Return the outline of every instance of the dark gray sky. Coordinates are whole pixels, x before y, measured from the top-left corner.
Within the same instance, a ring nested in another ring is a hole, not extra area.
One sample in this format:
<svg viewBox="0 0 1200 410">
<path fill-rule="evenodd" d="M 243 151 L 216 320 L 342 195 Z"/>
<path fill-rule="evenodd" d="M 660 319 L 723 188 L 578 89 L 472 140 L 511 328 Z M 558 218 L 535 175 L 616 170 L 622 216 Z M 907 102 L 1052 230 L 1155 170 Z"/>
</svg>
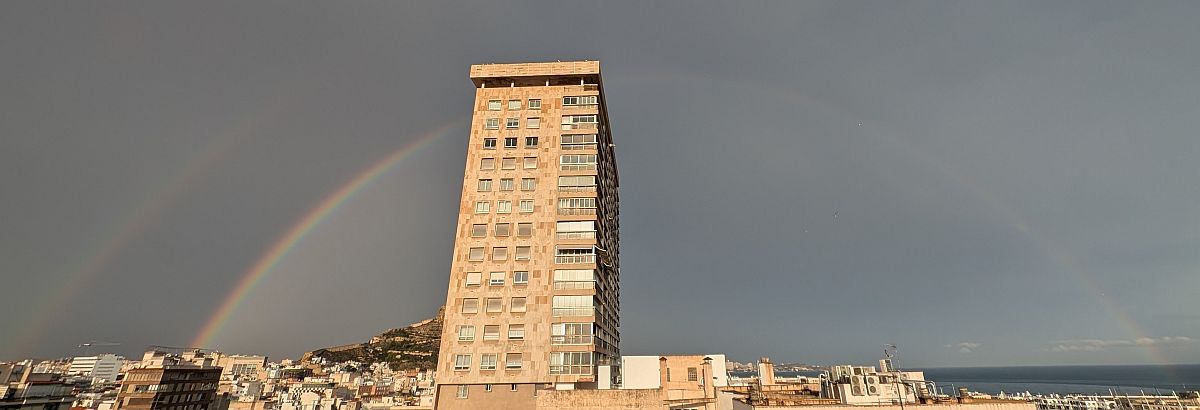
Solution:
<svg viewBox="0 0 1200 410">
<path fill-rule="evenodd" d="M 285 232 L 325 197 L 395 150 L 469 113 L 474 91 L 466 74 L 469 63 L 600 59 L 622 179 L 622 351 L 628 354 L 723 352 L 743 362 L 765 354 L 782 361 L 865 362 L 877 359 L 883 343 L 899 344 L 902 364 L 913 366 L 1027 364 L 1200 362 L 1200 139 L 1196 132 L 1200 113 L 1200 2 L 973 2 L 629 3 L 420 4 L 405 2 L 138 2 L 102 3 L 0 2 L 0 272 L 5 316 L 0 321 L 0 358 L 69 355 L 85 340 L 120 342 L 117 352 L 134 353 L 151 344 L 187 345 L 246 271 Z M 467 133 L 461 121 L 352 197 L 299 243 L 250 293 L 208 348 L 286 358 L 316 347 L 361 341 L 379 331 L 428 317 L 444 300 Z"/>
</svg>

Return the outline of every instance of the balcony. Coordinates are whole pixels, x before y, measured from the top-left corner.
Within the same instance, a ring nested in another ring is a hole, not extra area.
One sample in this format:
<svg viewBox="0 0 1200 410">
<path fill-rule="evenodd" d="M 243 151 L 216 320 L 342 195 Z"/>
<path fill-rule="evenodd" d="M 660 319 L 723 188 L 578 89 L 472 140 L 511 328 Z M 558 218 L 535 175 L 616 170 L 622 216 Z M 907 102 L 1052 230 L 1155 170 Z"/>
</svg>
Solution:
<svg viewBox="0 0 1200 410">
<path fill-rule="evenodd" d="M 596 164 L 560 164 L 560 170 L 565 171 L 581 171 L 596 170 L 597 168 Z"/>
<path fill-rule="evenodd" d="M 551 345 L 589 345 L 594 344 L 595 336 L 591 335 L 551 335 Z"/>
<path fill-rule="evenodd" d="M 555 290 L 567 290 L 590 289 L 595 289 L 595 282 L 591 281 L 557 281 L 552 283 Z"/>
<path fill-rule="evenodd" d="M 596 231 L 580 231 L 576 232 L 558 232 L 556 237 L 561 240 L 582 239 L 595 239 L 596 235 Z"/>
<path fill-rule="evenodd" d="M 552 308 L 552 316 L 557 317 L 582 316 L 598 316 L 596 309 L 592 307 L 576 307 L 572 308 Z"/>
<path fill-rule="evenodd" d="M 558 208 L 558 215 L 596 215 L 596 208 Z"/>
<path fill-rule="evenodd" d="M 595 255 L 556 255 L 555 258 L 555 264 L 595 264 Z"/>
<path fill-rule="evenodd" d="M 560 145 L 561 149 L 565 151 L 580 150 L 594 150 L 598 148 L 598 143 L 564 143 Z"/>
<path fill-rule="evenodd" d="M 592 365 L 550 365 L 550 374 L 557 375 L 592 375 Z"/>
<path fill-rule="evenodd" d="M 598 123 L 574 123 L 572 124 L 562 124 L 561 127 L 562 130 L 596 130 L 598 127 Z"/>
</svg>

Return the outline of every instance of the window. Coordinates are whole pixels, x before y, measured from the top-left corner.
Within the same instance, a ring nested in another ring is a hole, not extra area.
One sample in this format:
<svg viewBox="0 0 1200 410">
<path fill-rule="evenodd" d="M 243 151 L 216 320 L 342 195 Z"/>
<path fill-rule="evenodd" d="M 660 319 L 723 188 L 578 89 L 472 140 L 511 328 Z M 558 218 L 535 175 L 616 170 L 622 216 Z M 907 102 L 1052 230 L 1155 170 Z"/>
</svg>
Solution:
<svg viewBox="0 0 1200 410">
<path fill-rule="evenodd" d="M 531 118 L 527 118 L 526 128 L 531 129 L 536 129 L 540 128 L 540 119 L 542 118 L 537 117 L 533 117 Z"/>
<path fill-rule="evenodd" d="M 538 137 L 526 137 L 525 140 L 525 147 L 528 148 L 536 148 L 538 145 Z"/>
<path fill-rule="evenodd" d="M 598 103 L 598 96 L 594 95 L 588 96 L 563 96 L 563 105 L 566 106 L 595 105 Z"/>
<path fill-rule="evenodd" d="M 514 129 L 519 128 L 519 119 L 517 118 L 506 118 L 506 129 Z"/>
<path fill-rule="evenodd" d="M 561 215 L 592 215 L 596 213 L 596 198 L 560 198 L 558 205 L 558 213 Z"/>
<path fill-rule="evenodd" d="M 565 247 L 556 247 L 555 264 L 595 263 L 595 251 L 593 246 L 567 246 Z"/>
<path fill-rule="evenodd" d="M 541 104 L 541 100 L 539 99 L 529 99 L 528 102 L 528 109 L 533 110 L 540 110 Z"/>
<path fill-rule="evenodd" d="M 592 344 L 594 335 L 593 330 L 594 328 L 592 323 L 552 323 L 551 328 L 551 345 L 569 345 Z"/>
<path fill-rule="evenodd" d="M 537 157 L 524 157 L 523 162 L 523 169 L 537 169 Z"/>
<path fill-rule="evenodd" d="M 492 190 L 492 179 L 479 179 L 477 185 L 477 192 L 488 192 Z"/>
<path fill-rule="evenodd" d="M 489 286 L 503 286 L 505 282 L 505 272 L 491 272 L 489 275 Z"/>
<path fill-rule="evenodd" d="M 565 130 L 582 129 L 596 129 L 597 119 L 597 115 L 592 114 L 590 115 L 568 115 L 562 117 L 562 125 L 561 129 Z"/>
<path fill-rule="evenodd" d="M 521 213 L 532 213 L 534 210 L 533 200 L 525 199 L 527 200 L 520 200 L 519 205 L 519 209 Z"/>
<path fill-rule="evenodd" d="M 485 302 L 485 311 L 489 313 L 497 313 L 503 311 L 502 298 L 487 298 Z"/>
<path fill-rule="evenodd" d="M 582 295 L 555 295 L 552 300 L 552 316 L 589 316 L 594 314 L 594 304 L 592 296 Z"/>
<path fill-rule="evenodd" d="M 580 170 L 596 170 L 597 156 L 593 154 L 583 154 L 581 155 L 562 155 L 560 158 L 560 169 L 565 171 Z"/>
<path fill-rule="evenodd" d="M 458 328 L 458 341 L 473 341 L 475 334 L 475 327 L 472 325 L 460 325 Z"/>
<path fill-rule="evenodd" d="M 485 138 L 484 141 L 484 149 L 496 149 L 497 142 L 496 138 Z"/>
<path fill-rule="evenodd" d="M 513 178 L 501 178 L 500 181 L 499 191 L 510 191 L 514 190 L 514 182 Z"/>
<path fill-rule="evenodd" d="M 499 127 L 499 119 L 497 118 L 487 118 L 485 124 L 485 129 L 498 129 Z"/>
<path fill-rule="evenodd" d="M 495 236 L 500 237 L 508 237 L 511 233 L 511 223 L 497 223 L 495 226 Z"/>
<path fill-rule="evenodd" d="M 581 176 L 560 176 L 559 178 L 558 185 L 560 189 L 571 190 L 575 190 L 590 189 L 596 187 L 596 177 L 591 175 L 583 175 Z"/>
<path fill-rule="evenodd" d="M 506 137 L 504 140 L 504 147 L 506 148 L 513 149 L 517 148 L 517 138 L 515 137 Z"/>
<path fill-rule="evenodd" d="M 484 248 L 480 247 L 473 247 L 469 249 L 468 260 L 471 261 L 482 261 L 484 256 Z"/>
<path fill-rule="evenodd" d="M 528 284 L 529 276 L 529 271 L 515 271 L 513 274 L 513 285 L 521 285 Z"/>
<path fill-rule="evenodd" d="M 526 297 L 511 297 L 510 310 L 512 312 L 526 312 Z M 511 334 L 511 326 L 510 328 L 510 336 Z"/>
<path fill-rule="evenodd" d="M 518 391 L 518 385 L 516 384 L 510 384 L 510 391 Z"/>
<path fill-rule="evenodd" d="M 471 361 L 471 356 L 467 354 L 459 354 L 455 356 L 454 370 L 459 371 L 469 370 Z M 459 395 L 465 398 L 465 393 Z"/>
<path fill-rule="evenodd" d="M 697 368 L 693 367 L 689 367 L 688 369 L 687 367 L 687 381 L 698 381 Z"/>
<path fill-rule="evenodd" d="M 530 191 L 535 190 L 536 186 L 536 178 L 522 178 L 521 183 L 521 191 Z"/>
<path fill-rule="evenodd" d="M 552 352 L 550 358 L 550 374 L 566 374 L 589 375 L 592 373 L 592 356 L 591 352 Z"/>
<path fill-rule="evenodd" d="M 506 353 L 506 369 L 518 369 L 522 367 L 522 353 Z M 513 384 L 510 388 L 515 392 L 517 388 L 517 385 Z"/>
<path fill-rule="evenodd" d="M 554 289 L 593 289 L 596 279 L 594 270 L 588 269 L 559 269 L 554 271 L 553 279 Z"/>
<path fill-rule="evenodd" d="M 485 325 L 484 328 L 483 340 L 499 340 L 499 325 Z"/>
<path fill-rule="evenodd" d="M 531 249 L 530 246 L 517 246 L 515 250 L 515 254 L 514 259 L 517 260 L 530 260 Z"/>
<path fill-rule="evenodd" d="M 504 261 L 508 259 L 508 247 L 494 247 L 492 253 L 492 261 Z"/>
<path fill-rule="evenodd" d="M 497 213 L 511 213 L 511 200 L 498 200 L 497 203 Z"/>
<path fill-rule="evenodd" d="M 490 201 L 476 201 L 475 214 L 486 214 L 490 212 Z"/>
<path fill-rule="evenodd" d="M 597 135 L 593 134 L 577 135 L 562 135 L 560 139 L 560 146 L 562 150 L 574 150 L 593 149 L 597 148 Z"/>
<path fill-rule="evenodd" d="M 509 340 L 523 340 L 524 336 L 524 324 L 510 324 L 508 330 L 508 336 L 507 336 Z"/>
<path fill-rule="evenodd" d="M 468 397 L 468 385 L 459 385 L 457 388 L 457 393 L 456 397 L 462 399 L 464 399 Z M 469 362 L 469 358 L 468 356 L 468 360 Z"/>
<path fill-rule="evenodd" d="M 595 221 L 565 221 L 556 223 L 557 239 L 592 239 L 596 237 L 595 232 Z"/>
<path fill-rule="evenodd" d="M 495 370 L 497 365 L 497 354 L 481 354 L 480 367 L 481 370 Z M 489 383 L 485 388 L 486 391 L 491 391 L 491 386 Z"/>
<path fill-rule="evenodd" d="M 477 286 L 481 284 L 482 272 L 466 272 L 466 278 L 464 284 L 467 286 Z"/>
<path fill-rule="evenodd" d="M 480 170 L 493 170 L 495 166 L 495 158 L 483 158 L 481 161 Z"/>
<path fill-rule="evenodd" d="M 488 103 L 488 110 L 495 111 L 499 111 L 501 108 L 501 100 L 489 100 Z"/>
<path fill-rule="evenodd" d="M 478 313 L 479 301 L 477 298 L 464 298 L 463 301 L 462 313 Z"/>
<path fill-rule="evenodd" d="M 521 108 L 521 100 L 509 100 L 508 102 L 507 109 L 510 110 L 520 110 Z"/>
<path fill-rule="evenodd" d="M 517 223 L 517 236 L 527 237 L 532 235 L 533 225 L 532 223 Z"/>
<path fill-rule="evenodd" d="M 477 238 L 486 236 L 487 227 L 486 224 L 473 224 L 471 227 L 470 235 Z"/>
<path fill-rule="evenodd" d="M 516 157 L 507 157 L 502 159 L 501 169 L 507 170 L 511 170 L 516 169 Z"/>
</svg>

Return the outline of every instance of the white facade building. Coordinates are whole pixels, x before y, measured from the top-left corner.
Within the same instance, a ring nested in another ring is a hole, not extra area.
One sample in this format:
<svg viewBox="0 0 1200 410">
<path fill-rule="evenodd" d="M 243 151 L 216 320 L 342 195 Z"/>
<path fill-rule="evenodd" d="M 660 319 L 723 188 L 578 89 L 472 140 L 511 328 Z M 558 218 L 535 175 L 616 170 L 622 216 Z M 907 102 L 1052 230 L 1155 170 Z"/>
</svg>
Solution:
<svg viewBox="0 0 1200 410">
<path fill-rule="evenodd" d="M 88 356 L 76 357 L 72 359 L 67 370 L 68 375 L 82 376 L 109 382 L 116 381 L 118 375 L 125 358 L 111 354 L 103 354 L 96 356 Z"/>
</svg>

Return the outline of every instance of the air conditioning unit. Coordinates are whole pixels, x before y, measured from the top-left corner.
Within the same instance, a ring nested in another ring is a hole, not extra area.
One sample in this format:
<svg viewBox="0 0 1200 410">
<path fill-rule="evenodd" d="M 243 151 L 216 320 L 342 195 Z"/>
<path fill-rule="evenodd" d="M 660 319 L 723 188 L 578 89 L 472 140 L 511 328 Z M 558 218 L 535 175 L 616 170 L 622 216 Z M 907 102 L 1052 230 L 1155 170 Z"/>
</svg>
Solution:
<svg viewBox="0 0 1200 410">
<path fill-rule="evenodd" d="M 867 376 L 866 378 L 867 394 L 873 396 L 879 394 L 879 386 L 878 379 L 874 376 Z"/>
</svg>

